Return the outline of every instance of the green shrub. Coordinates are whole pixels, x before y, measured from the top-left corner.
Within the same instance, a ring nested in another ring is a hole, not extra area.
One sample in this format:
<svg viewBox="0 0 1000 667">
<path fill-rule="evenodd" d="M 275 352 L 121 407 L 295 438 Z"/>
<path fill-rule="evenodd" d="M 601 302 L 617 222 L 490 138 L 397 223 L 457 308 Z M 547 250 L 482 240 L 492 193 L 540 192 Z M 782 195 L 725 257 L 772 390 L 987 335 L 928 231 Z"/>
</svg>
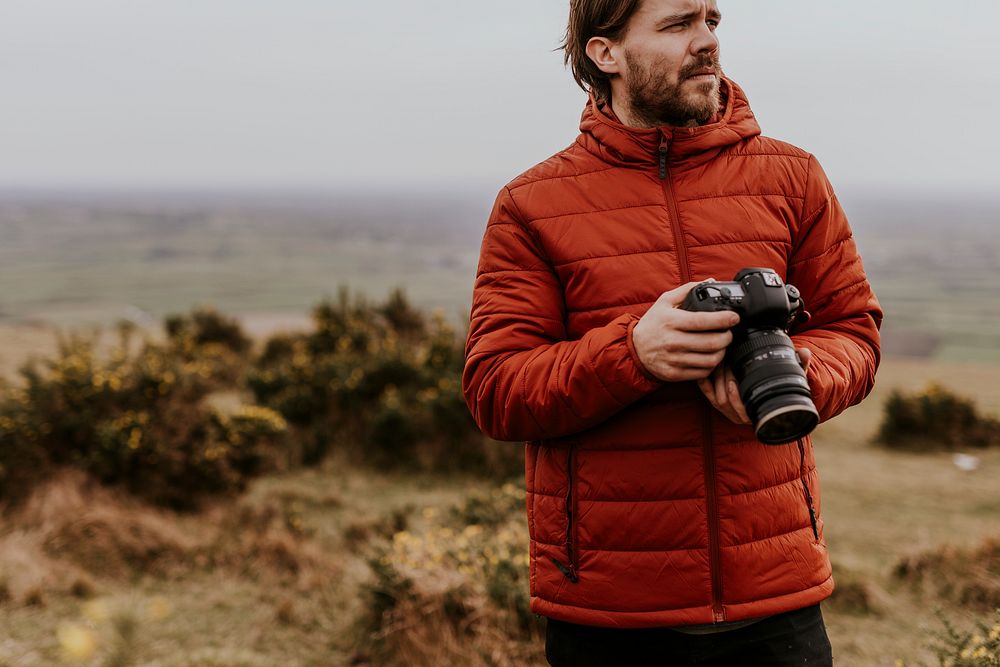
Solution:
<svg viewBox="0 0 1000 667">
<path fill-rule="evenodd" d="M 538 646 L 545 621 L 530 611 L 528 538 L 524 509 L 524 485 L 506 484 L 501 487 L 474 492 L 462 502 L 441 511 L 433 507 L 424 509 L 422 519 L 393 534 L 389 545 L 378 548 L 369 563 L 374 579 L 366 592 L 367 606 L 362 630 L 368 644 L 374 636 L 379 641 L 368 648 L 380 664 L 406 664 L 404 658 L 413 646 L 431 635 L 455 639 L 441 644 L 435 664 L 479 664 L 461 651 L 474 651 L 494 641 L 498 633 L 512 643 L 520 643 L 523 647 Z M 518 664 L 534 664 L 526 657 Z"/>
<path fill-rule="evenodd" d="M 25 408 L 26 398 L 24 392 L 7 389 L 0 400 L 0 500 L 25 497 L 37 480 L 43 478 L 49 473 L 50 463 L 44 451 L 37 443 L 40 430 L 37 423 Z"/>
<path fill-rule="evenodd" d="M 422 314 L 410 305 L 402 289 L 398 288 L 393 290 L 385 304 L 378 308 L 378 313 L 383 316 L 390 327 L 398 336 L 420 338 L 426 333 L 426 323 Z"/>
<path fill-rule="evenodd" d="M 295 432 L 303 464 L 318 463 L 335 447 L 357 462 L 378 466 L 444 470 L 488 471 L 502 476 L 522 470 L 521 448 L 494 443 L 482 435 L 469 414 L 460 385 L 464 361 L 463 342 L 442 315 L 427 317 L 410 306 L 401 290 L 393 292 L 385 304 L 369 305 L 362 297 L 352 299 L 344 289 L 336 302 L 324 301 L 313 310 L 314 330 L 300 334 L 280 334 L 268 340 L 246 379 L 256 401 L 283 414 Z"/>
<path fill-rule="evenodd" d="M 539 619 L 530 612 L 528 577 L 528 540 L 525 515 L 525 490 L 523 484 L 506 483 L 501 487 L 473 492 L 462 501 L 440 514 L 434 511 L 424 514 L 431 519 L 423 528 L 397 532 L 393 537 L 392 547 L 384 556 L 383 562 L 393 566 L 419 588 L 421 582 L 431 581 L 436 586 L 451 579 L 451 588 L 472 597 L 482 591 L 492 605 L 492 611 L 513 633 L 530 632 L 537 628 Z"/>
<path fill-rule="evenodd" d="M 895 389 L 885 401 L 883 420 L 876 438 L 877 442 L 891 448 L 913 450 L 952 450 L 993 446 L 1000 444 L 1000 423 L 995 419 L 981 415 L 971 399 L 959 396 L 936 384 L 931 384 L 925 391 L 912 394 L 907 394 Z"/>
<path fill-rule="evenodd" d="M 164 327 L 168 342 L 166 348 L 170 356 L 181 361 L 198 363 L 200 374 L 219 385 L 230 386 L 239 383 L 247 367 L 247 359 L 253 343 L 243 332 L 237 321 L 222 315 L 212 308 L 200 305 L 187 315 L 172 315 L 165 318 Z"/>
<path fill-rule="evenodd" d="M 450 508 L 449 518 L 452 524 L 457 526 L 478 525 L 488 529 L 492 529 L 514 519 L 519 519 L 525 511 L 525 493 L 523 485 L 508 483 L 498 488 L 471 493 L 460 503 Z"/>
<path fill-rule="evenodd" d="M 54 467 L 65 466 L 82 469 L 105 483 L 122 485 L 134 493 L 155 502 L 179 508 L 192 508 L 204 495 L 242 489 L 248 478 L 274 465 L 283 449 L 286 426 L 281 416 L 268 409 L 247 406 L 226 417 L 204 405 L 209 393 L 226 385 L 222 378 L 235 374 L 231 351 L 215 342 L 198 343 L 172 338 L 166 345 L 147 341 L 135 352 L 130 352 L 128 329 L 122 328 L 122 343 L 105 358 L 98 356 L 96 336 L 72 335 L 61 338 L 55 355 L 23 366 L 20 386 L 7 388 L 0 397 L 0 499 L 19 499 Z"/>
<path fill-rule="evenodd" d="M 941 667 L 1000 667 L 1000 610 L 997 609 L 995 622 L 991 624 L 985 621 L 979 623 L 977 632 L 960 632 L 942 616 L 941 620 L 945 626 L 945 632 L 940 635 L 933 648 Z"/>
<path fill-rule="evenodd" d="M 377 467 L 480 472 L 502 480 L 523 470 L 523 448 L 494 442 L 482 435 L 469 414 L 461 389 L 463 341 L 440 313 L 428 317 L 411 307 L 400 289 L 392 293 L 385 304 L 371 304 L 342 290 L 338 301 L 323 301 L 313 310 L 313 331 L 272 336 L 252 359 L 250 342 L 235 322 L 206 307 L 165 320 L 166 341 L 132 344 L 135 326 L 119 323 L 119 344 L 107 354 L 99 355 L 96 335 L 72 334 L 60 339 L 57 353 L 24 366 L 19 385 L 0 386 L 0 499 L 20 498 L 53 467 L 68 466 L 85 470 L 106 483 L 123 485 L 154 501 L 177 507 L 193 506 L 203 494 L 241 489 L 247 478 L 277 464 L 318 463 L 335 447 L 349 459 Z M 245 390 L 268 412 L 252 411 L 225 417 L 206 407 L 211 394 Z"/>
<path fill-rule="evenodd" d="M 169 339 L 179 346 L 198 347 L 217 345 L 238 354 L 248 352 L 251 346 L 251 340 L 244 334 L 240 325 L 235 319 L 225 317 L 212 307 L 201 306 L 194 309 L 187 315 L 169 315 L 164 322 L 165 331 Z"/>
</svg>

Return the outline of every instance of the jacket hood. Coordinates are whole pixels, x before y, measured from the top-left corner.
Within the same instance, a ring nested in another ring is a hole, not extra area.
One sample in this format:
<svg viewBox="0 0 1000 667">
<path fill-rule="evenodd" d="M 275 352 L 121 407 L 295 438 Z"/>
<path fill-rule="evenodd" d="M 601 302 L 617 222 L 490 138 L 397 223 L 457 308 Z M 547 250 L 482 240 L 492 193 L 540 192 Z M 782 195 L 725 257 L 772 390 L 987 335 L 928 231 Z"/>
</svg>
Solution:
<svg viewBox="0 0 1000 667">
<path fill-rule="evenodd" d="M 702 126 L 687 128 L 664 126 L 653 128 L 637 128 L 626 126 L 616 119 L 609 109 L 599 104 L 592 93 L 583 113 L 580 126 L 581 134 L 577 141 L 587 150 L 609 163 L 624 166 L 635 166 L 655 164 L 659 158 L 659 149 L 662 144 L 668 145 L 668 160 L 673 163 L 682 162 L 702 154 L 712 155 L 720 149 L 758 135 L 761 131 L 744 92 L 732 81 L 725 77 L 720 80 L 720 99 L 723 103 L 720 112 L 714 121 Z"/>
</svg>

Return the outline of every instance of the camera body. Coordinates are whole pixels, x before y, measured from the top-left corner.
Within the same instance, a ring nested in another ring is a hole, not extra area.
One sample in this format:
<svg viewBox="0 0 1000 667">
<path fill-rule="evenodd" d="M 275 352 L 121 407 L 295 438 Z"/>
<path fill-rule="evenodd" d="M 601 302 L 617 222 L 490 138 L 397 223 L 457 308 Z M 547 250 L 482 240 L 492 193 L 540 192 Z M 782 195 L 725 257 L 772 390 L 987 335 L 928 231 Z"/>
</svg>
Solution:
<svg viewBox="0 0 1000 667">
<path fill-rule="evenodd" d="M 733 311 L 741 317 L 738 327 L 745 329 L 779 329 L 785 331 L 803 315 L 804 309 L 799 291 L 794 285 L 785 285 L 776 272 L 768 268 L 745 268 L 739 271 L 732 282 L 703 282 L 691 289 L 680 308 L 691 311 L 700 312 Z"/>
<path fill-rule="evenodd" d="M 740 397 L 752 422 L 758 439 L 765 444 L 783 444 L 794 441 L 810 433 L 819 422 L 819 415 L 812 401 L 809 387 L 801 362 L 787 333 L 791 326 L 808 318 L 798 289 L 792 285 L 786 285 L 774 270 L 769 268 L 744 268 L 729 282 L 703 282 L 692 288 L 681 305 L 682 309 L 697 312 L 733 311 L 740 315 L 740 322 L 733 329 L 733 340 L 726 353 L 726 362 L 732 370 L 739 386 Z"/>
</svg>

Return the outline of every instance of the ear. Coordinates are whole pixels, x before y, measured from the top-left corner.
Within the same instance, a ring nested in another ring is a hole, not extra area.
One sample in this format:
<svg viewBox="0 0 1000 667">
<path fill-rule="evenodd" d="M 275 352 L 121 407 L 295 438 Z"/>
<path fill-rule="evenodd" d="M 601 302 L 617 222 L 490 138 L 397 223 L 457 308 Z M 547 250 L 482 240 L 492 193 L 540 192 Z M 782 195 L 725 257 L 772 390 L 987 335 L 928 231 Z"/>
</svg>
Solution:
<svg viewBox="0 0 1000 667">
<path fill-rule="evenodd" d="M 592 37 L 587 43 L 585 50 L 587 55 L 604 74 L 614 75 L 621 74 L 622 64 L 619 60 L 619 49 L 617 45 L 606 37 Z"/>
</svg>

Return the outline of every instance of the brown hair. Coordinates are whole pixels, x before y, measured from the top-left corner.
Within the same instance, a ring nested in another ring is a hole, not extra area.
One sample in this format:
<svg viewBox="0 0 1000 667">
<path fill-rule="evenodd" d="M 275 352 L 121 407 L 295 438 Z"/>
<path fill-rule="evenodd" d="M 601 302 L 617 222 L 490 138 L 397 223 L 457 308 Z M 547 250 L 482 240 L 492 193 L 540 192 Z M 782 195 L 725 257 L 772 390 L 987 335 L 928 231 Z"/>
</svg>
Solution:
<svg viewBox="0 0 1000 667">
<path fill-rule="evenodd" d="M 605 37 L 616 41 L 624 34 L 628 20 L 638 8 L 642 0 L 570 0 L 570 8 L 568 25 L 561 48 L 564 52 L 564 63 L 570 66 L 575 80 L 585 91 L 593 91 L 598 98 L 603 101 L 610 100 L 611 94 L 610 80 L 607 74 L 601 71 L 586 53 L 586 47 L 589 40 L 594 37 Z"/>
</svg>

